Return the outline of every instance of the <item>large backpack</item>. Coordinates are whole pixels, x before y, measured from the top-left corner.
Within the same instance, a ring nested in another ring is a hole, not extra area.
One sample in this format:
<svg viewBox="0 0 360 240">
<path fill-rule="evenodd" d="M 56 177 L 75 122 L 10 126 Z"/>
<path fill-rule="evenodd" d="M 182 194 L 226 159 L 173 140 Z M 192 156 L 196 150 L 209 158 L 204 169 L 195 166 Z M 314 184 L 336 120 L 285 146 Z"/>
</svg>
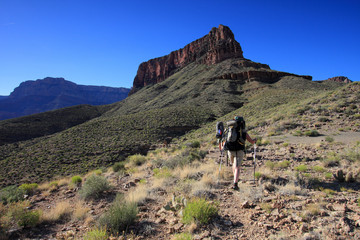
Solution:
<svg viewBox="0 0 360 240">
<path fill-rule="evenodd" d="M 245 123 L 244 121 L 240 122 L 240 121 L 231 120 L 226 123 L 228 128 L 227 128 L 226 132 L 224 148 L 226 150 L 235 151 L 240 150 L 244 150 L 245 148 L 245 143 L 246 133 L 244 127 L 245 127 Z"/>
<path fill-rule="evenodd" d="M 224 131 L 225 129 L 224 130 L 224 126 L 223 122 L 219 121 L 221 122 L 217 122 L 216 127 L 216 138 L 221 139 L 223 138 Z"/>
</svg>

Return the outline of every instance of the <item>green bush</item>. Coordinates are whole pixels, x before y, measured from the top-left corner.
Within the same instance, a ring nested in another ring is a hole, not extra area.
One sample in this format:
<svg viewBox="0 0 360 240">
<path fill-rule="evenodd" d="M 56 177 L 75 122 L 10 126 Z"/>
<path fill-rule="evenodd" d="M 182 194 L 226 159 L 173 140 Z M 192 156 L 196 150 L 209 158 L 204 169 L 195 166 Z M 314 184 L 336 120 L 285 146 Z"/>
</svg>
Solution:
<svg viewBox="0 0 360 240">
<path fill-rule="evenodd" d="M 333 178 L 333 174 L 331 172 L 327 172 L 326 174 L 325 172 L 325 178 L 328 179 L 332 179 Z"/>
<path fill-rule="evenodd" d="M 111 188 L 110 185 L 106 179 L 102 176 L 100 176 L 93 174 L 86 180 L 81 189 L 79 192 L 80 197 L 84 199 L 95 199 L 100 197 L 103 192 L 108 190 Z"/>
<path fill-rule="evenodd" d="M 285 161 L 282 161 L 276 164 L 275 167 L 275 168 L 280 169 L 286 168 L 289 167 L 290 163 L 291 162 L 287 160 L 283 160 Z"/>
<path fill-rule="evenodd" d="M 40 223 L 40 212 L 36 210 L 31 211 L 27 209 L 30 207 L 30 203 L 26 201 L 22 201 L 22 202 L 11 203 L 8 205 L 6 216 L 7 214 L 8 220 L 8 221 L 17 223 L 19 227 L 33 227 Z"/>
<path fill-rule="evenodd" d="M 118 194 L 116 197 L 109 210 L 100 217 L 99 222 L 100 226 L 104 227 L 114 234 L 118 234 L 125 230 L 132 224 L 133 224 L 136 219 L 137 214 L 138 210 L 136 203 L 132 202 L 126 202 L 121 194 Z"/>
<path fill-rule="evenodd" d="M 275 163 L 271 161 L 269 161 L 269 160 L 265 162 L 265 166 L 271 170 L 273 170 L 275 166 Z"/>
<path fill-rule="evenodd" d="M 19 188 L 21 190 L 27 195 L 32 195 L 38 187 L 38 184 L 34 183 L 30 184 L 25 183 L 25 184 L 20 185 Z"/>
<path fill-rule="evenodd" d="M 146 161 L 146 157 L 142 155 L 138 154 L 134 155 L 128 157 L 130 158 L 128 158 L 130 162 L 133 166 L 140 166 Z"/>
<path fill-rule="evenodd" d="M 93 229 L 87 232 L 86 233 L 83 237 L 84 240 L 107 240 L 108 238 L 107 232 L 106 229 L 99 229 L 95 228 L 97 229 Z"/>
<path fill-rule="evenodd" d="M 75 185 L 80 185 L 82 182 L 82 178 L 79 176 L 73 176 L 71 179 L 71 183 L 73 183 Z"/>
<path fill-rule="evenodd" d="M 166 167 L 160 169 L 158 168 L 153 169 L 154 175 L 154 177 L 159 178 L 167 178 L 172 176 L 171 171 Z"/>
<path fill-rule="evenodd" d="M 19 215 L 17 217 L 18 222 L 17 222 L 19 226 L 24 227 L 34 227 L 39 224 L 40 220 L 40 212 L 35 210 L 34 211 L 30 211 L 26 210 L 27 211 L 24 211 Z"/>
<path fill-rule="evenodd" d="M 329 119 L 325 117 L 321 117 L 317 120 L 320 122 L 325 122 L 329 121 Z"/>
<path fill-rule="evenodd" d="M 199 143 L 201 142 L 197 140 L 192 142 L 188 145 L 192 148 L 200 148 L 201 143 Z"/>
<path fill-rule="evenodd" d="M 325 169 L 321 166 L 314 166 L 313 169 L 316 173 L 317 172 L 321 173 L 325 171 Z"/>
<path fill-rule="evenodd" d="M 318 131 L 314 130 L 307 130 L 309 131 L 305 131 L 304 135 L 307 136 L 312 137 L 319 136 L 320 135 Z"/>
<path fill-rule="evenodd" d="M 301 172 L 306 172 L 307 170 L 307 166 L 305 165 L 300 165 L 296 167 L 295 166 L 295 170 Z"/>
<path fill-rule="evenodd" d="M 190 201 L 184 209 L 183 212 L 183 217 L 182 219 L 185 224 L 190 224 L 188 223 L 194 222 L 202 224 L 207 224 L 212 218 L 218 214 L 218 206 L 206 201 L 205 199 L 195 199 Z"/>
<path fill-rule="evenodd" d="M 328 143 L 334 142 L 334 138 L 330 137 L 331 136 L 326 136 L 325 139 L 325 141 L 330 142 Z"/>
<path fill-rule="evenodd" d="M 112 167 L 113 171 L 116 172 L 124 172 L 125 170 L 125 163 L 123 162 L 119 162 L 115 163 Z"/>
<path fill-rule="evenodd" d="M 255 172 L 254 178 L 255 176 L 256 179 L 260 179 L 260 178 L 262 175 L 263 174 L 259 172 Z"/>
<path fill-rule="evenodd" d="M 23 200 L 24 192 L 23 190 L 14 185 L 6 187 L 0 191 L 0 201 L 4 203 L 5 204 L 13 202 L 17 202 Z"/>
</svg>

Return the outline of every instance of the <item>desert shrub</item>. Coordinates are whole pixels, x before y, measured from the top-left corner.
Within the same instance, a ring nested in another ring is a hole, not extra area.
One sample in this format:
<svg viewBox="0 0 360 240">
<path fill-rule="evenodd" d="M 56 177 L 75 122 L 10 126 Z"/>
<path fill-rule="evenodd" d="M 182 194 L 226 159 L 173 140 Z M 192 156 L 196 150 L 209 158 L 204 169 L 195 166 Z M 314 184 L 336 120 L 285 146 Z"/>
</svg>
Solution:
<svg viewBox="0 0 360 240">
<path fill-rule="evenodd" d="M 301 130 L 297 130 L 293 132 L 292 135 L 295 136 L 303 136 L 303 134 Z"/>
<path fill-rule="evenodd" d="M 298 165 L 300 166 L 296 166 L 294 169 L 295 171 L 302 172 L 306 172 L 307 170 L 307 166 L 305 165 Z"/>
<path fill-rule="evenodd" d="M 89 177 L 88 178 L 83 185 L 81 190 L 79 192 L 80 197 L 84 199 L 99 198 L 101 194 L 105 191 L 109 190 L 111 187 L 109 183 L 104 177 L 93 174 Z"/>
<path fill-rule="evenodd" d="M 134 155 L 133 155 L 128 158 L 129 162 L 134 166 L 140 166 L 146 161 L 146 157 L 142 155 L 138 154 Z"/>
<path fill-rule="evenodd" d="M 178 233 L 180 234 L 176 234 L 170 239 L 173 240 L 190 240 L 192 239 L 192 235 L 189 233 Z"/>
<path fill-rule="evenodd" d="M 18 220 L 18 225 L 22 227 L 33 227 L 39 224 L 40 220 L 40 212 L 36 210 L 29 211 L 27 210 L 28 211 L 24 211 L 19 215 L 17 216 Z"/>
<path fill-rule="evenodd" d="M 120 233 L 126 230 L 130 225 L 135 222 L 138 211 L 138 209 L 135 202 L 126 202 L 122 194 L 118 194 L 116 198 L 112 204 L 109 210 L 102 215 L 99 220 L 100 226 L 104 227 L 110 231 L 111 233 L 116 234 Z"/>
<path fill-rule="evenodd" d="M 50 182 L 49 186 L 52 190 L 53 189 L 58 187 L 58 181 L 52 181 L 53 182 Z"/>
<path fill-rule="evenodd" d="M 80 185 L 82 182 L 82 178 L 79 176 L 73 176 L 71 179 L 71 183 L 75 185 Z"/>
<path fill-rule="evenodd" d="M 116 172 L 124 172 L 125 170 L 125 163 L 123 162 L 119 162 L 115 163 L 112 167 L 113 171 Z"/>
<path fill-rule="evenodd" d="M 206 199 L 194 199 L 190 201 L 184 209 L 183 212 L 183 217 L 182 219 L 184 223 L 188 224 L 192 222 L 194 222 L 202 224 L 207 224 L 212 218 L 218 214 L 218 206 L 205 200 Z"/>
<path fill-rule="evenodd" d="M 314 130 L 307 130 L 309 131 L 305 131 L 304 135 L 307 136 L 312 137 L 319 136 L 320 135 L 318 131 Z"/>
<path fill-rule="evenodd" d="M 261 176 L 262 178 L 262 173 L 258 172 L 255 172 L 254 176 L 256 179 L 260 179 Z"/>
<path fill-rule="evenodd" d="M 325 122 L 329 121 L 329 119 L 325 117 L 321 117 L 317 120 L 320 122 Z"/>
<path fill-rule="evenodd" d="M 20 185 L 19 188 L 21 190 L 26 194 L 29 195 L 33 194 L 38 187 L 38 184 L 34 183 L 30 184 L 25 184 L 27 183 Z"/>
<path fill-rule="evenodd" d="M 102 169 L 97 169 L 93 171 L 93 174 L 100 175 L 104 172 L 103 171 Z"/>
<path fill-rule="evenodd" d="M 192 142 L 189 144 L 189 147 L 194 148 L 200 148 L 201 143 L 199 142 L 201 141 L 196 140 Z"/>
<path fill-rule="evenodd" d="M 328 173 L 325 173 L 324 177 L 325 175 L 325 179 L 332 179 L 333 178 L 333 174 L 330 172 L 326 172 Z"/>
<path fill-rule="evenodd" d="M 85 233 L 85 235 L 83 237 L 84 240 L 107 240 L 108 238 L 107 232 L 106 229 L 100 228 L 95 228 L 97 229 L 93 229 Z"/>
<path fill-rule="evenodd" d="M 330 152 L 326 158 L 322 160 L 322 163 L 324 167 L 332 167 L 339 166 L 340 164 L 340 158 L 338 154 L 334 152 Z"/>
<path fill-rule="evenodd" d="M 160 169 L 158 168 L 153 169 L 154 177 L 159 178 L 167 178 L 172 176 L 171 171 L 166 167 Z"/>
<path fill-rule="evenodd" d="M 350 162 L 353 162 L 360 161 L 360 150 L 359 152 L 360 148 L 358 147 L 354 149 L 350 149 L 341 154 L 341 157 L 346 160 Z"/>
<path fill-rule="evenodd" d="M 208 151 L 200 150 L 199 153 L 200 158 L 203 159 L 205 158 L 208 153 Z"/>
<path fill-rule="evenodd" d="M 5 204 L 13 202 L 17 202 L 23 200 L 24 192 L 23 190 L 18 188 L 17 186 L 13 185 L 14 186 L 10 186 L 6 187 L 0 191 L 0 201 Z"/>
<path fill-rule="evenodd" d="M 320 166 L 314 166 L 313 169 L 316 173 L 317 172 L 321 173 L 325 171 L 324 167 Z"/>
<path fill-rule="evenodd" d="M 7 210 L 7 216 L 9 217 L 9 221 L 17 223 L 18 226 L 23 227 L 33 227 L 40 223 L 40 212 L 36 210 L 29 210 L 30 203 L 26 201 L 22 201 L 24 202 L 14 202 L 9 204 Z"/>
<path fill-rule="evenodd" d="M 275 163 L 275 168 L 280 169 L 286 168 L 289 167 L 290 163 L 290 161 L 286 160 L 280 162 L 276 164 Z"/>
<path fill-rule="evenodd" d="M 271 170 L 273 170 L 275 166 L 275 163 L 271 161 L 266 161 L 265 164 L 265 166 Z"/>
<path fill-rule="evenodd" d="M 334 190 L 327 188 L 321 188 L 319 189 L 327 195 L 327 196 L 330 195 L 331 196 L 335 194 L 336 192 Z"/>
<path fill-rule="evenodd" d="M 266 203 L 265 202 L 260 204 L 260 208 L 265 211 L 269 214 L 271 213 L 273 209 L 271 205 L 272 204 Z"/>
<path fill-rule="evenodd" d="M 202 159 L 203 158 L 202 156 L 206 157 L 205 156 L 205 152 L 199 151 L 196 149 L 185 149 L 182 153 L 171 158 L 167 160 L 163 163 L 163 166 L 168 168 L 171 169 L 175 169 L 176 167 L 180 167 L 182 168 L 187 165 L 191 164 L 193 161 Z"/>
<path fill-rule="evenodd" d="M 334 138 L 330 137 L 331 136 L 326 136 L 325 139 L 325 141 L 330 142 L 328 143 L 334 142 Z"/>
</svg>

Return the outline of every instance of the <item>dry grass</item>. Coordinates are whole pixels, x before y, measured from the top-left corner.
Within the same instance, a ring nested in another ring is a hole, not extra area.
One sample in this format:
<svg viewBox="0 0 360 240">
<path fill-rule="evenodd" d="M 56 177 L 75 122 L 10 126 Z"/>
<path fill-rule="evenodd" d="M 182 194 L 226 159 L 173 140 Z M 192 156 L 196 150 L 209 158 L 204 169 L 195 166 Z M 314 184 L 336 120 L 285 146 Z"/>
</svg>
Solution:
<svg viewBox="0 0 360 240">
<path fill-rule="evenodd" d="M 84 201 L 80 200 L 79 201 L 75 203 L 75 206 L 73 214 L 73 218 L 77 219 L 78 220 L 83 220 L 87 218 L 88 217 L 88 213 L 90 210 L 90 208 L 86 206 Z"/>
<path fill-rule="evenodd" d="M 279 190 L 278 190 L 280 194 L 285 195 L 291 196 L 292 195 L 300 195 L 304 196 L 307 195 L 307 191 L 305 189 L 301 189 L 301 187 L 299 186 L 295 186 L 295 183 L 293 182 L 288 184 L 284 186 L 279 186 Z"/>
<path fill-rule="evenodd" d="M 64 179 L 60 179 L 58 182 L 58 186 L 62 186 L 69 185 L 69 184 L 71 181 L 71 179 L 69 178 L 62 178 Z"/>
<path fill-rule="evenodd" d="M 191 178 L 196 175 L 199 171 L 197 167 L 195 167 L 192 165 L 188 165 L 182 168 L 179 167 L 174 170 L 172 175 L 175 176 L 179 176 L 181 180 L 182 179 Z"/>
<path fill-rule="evenodd" d="M 149 187 L 143 184 L 144 185 L 140 185 L 127 193 L 126 198 L 127 201 L 136 203 L 137 205 L 141 205 L 145 203 L 149 195 L 148 188 L 149 190 Z"/>
<path fill-rule="evenodd" d="M 216 169 L 216 175 L 218 175 L 220 179 L 224 180 L 229 181 L 233 180 L 233 176 L 232 169 L 229 167 L 222 166 L 220 173 L 220 176 L 219 173 L 219 169 L 220 168 Z"/>
<path fill-rule="evenodd" d="M 43 214 L 41 217 L 42 221 L 49 222 L 54 222 L 58 221 L 63 220 L 70 217 L 72 212 L 72 208 L 69 202 L 63 201 L 65 202 L 60 202 L 56 204 L 55 208 L 53 208 L 46 212 L 43 212 Z"/>
</svg>

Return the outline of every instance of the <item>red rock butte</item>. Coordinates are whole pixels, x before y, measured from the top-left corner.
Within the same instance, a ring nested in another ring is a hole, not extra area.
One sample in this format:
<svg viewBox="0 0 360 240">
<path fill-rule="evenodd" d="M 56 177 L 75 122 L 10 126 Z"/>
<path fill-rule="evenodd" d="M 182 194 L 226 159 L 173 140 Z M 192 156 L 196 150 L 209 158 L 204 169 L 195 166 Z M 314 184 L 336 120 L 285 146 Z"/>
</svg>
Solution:
<svg viewBox="0 0 360 240">
<path fill-rule="evenodd" d="M 172 52 L 168 55 L 150 60 L 146 62 L 141 63 L 138 69 L 137 74 L 134 80 L 133 87 L 130 93 L 130 95 L 146 85 L 158 83 L 163 81 L 177 70 L 193 62 L 210 65 L 216 64 L 224 60 L 231 58 L 243 58 L 243 52 L 239 43 L 234 39 L 234 35 L 229 27 L 220 24 L 218 28 L 214 27 L 207 35 L 190 43 L 183 48 Z"/>
</svg>

